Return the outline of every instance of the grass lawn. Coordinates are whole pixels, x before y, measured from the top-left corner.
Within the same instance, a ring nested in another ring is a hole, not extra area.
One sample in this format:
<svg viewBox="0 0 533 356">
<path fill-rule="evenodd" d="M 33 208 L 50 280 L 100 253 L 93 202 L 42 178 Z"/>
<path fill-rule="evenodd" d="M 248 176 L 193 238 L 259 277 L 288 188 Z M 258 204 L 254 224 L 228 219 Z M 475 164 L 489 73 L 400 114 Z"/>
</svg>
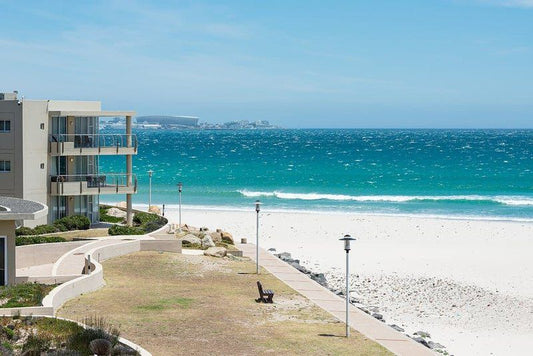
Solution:
<svg viewBox="0 0 533 356">
<path fill-rule="evenodd" d="M 108 321 L 121 329 L 121 335 L 141 345 L 155 355 L 202 354 L 253 354 L 378 355 L 390 354 L 387 350 L 356 332 L 348 339 L 344 338 L 344 325 L 265 271 L 260 277 L 264 287 L 275 291 L 274 304 L 257 304 L 254 299 L 258 297 L 254 264 L 248 260 L 235 260 L 167 253 L 141 252 L 103 262 L 106 286 L 98 291 L 81 296 L 68 302 L 59 311 L 58 316 L 79 320 L 89 315 L 105 316 Z M 320 336 L 326 334 L 335 336 Z"/>
</svg>

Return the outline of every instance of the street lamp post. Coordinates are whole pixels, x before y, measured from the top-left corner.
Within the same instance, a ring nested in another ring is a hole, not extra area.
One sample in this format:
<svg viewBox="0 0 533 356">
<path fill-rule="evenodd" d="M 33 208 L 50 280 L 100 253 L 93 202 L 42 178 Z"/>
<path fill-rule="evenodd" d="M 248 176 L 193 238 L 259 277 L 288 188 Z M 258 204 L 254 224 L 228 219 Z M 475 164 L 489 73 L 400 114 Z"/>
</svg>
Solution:
<svg viewBox="0 0 533 356">
<path fill-rule="evenodd" d="M 177 186 L 178 186 L 179 198 L 179 225 L 178 229 L 180 233 L 181 231 L 181 201 L 182 189 L 183 185 L 182 182 L 179 182 Z"/>
<path fill-rule="evenodd" d="M 256 274 L 259 274 L 259 215 L 261 202 L 257 199 L 255 203 L 256 217 Z"/>
<path fill-rule="evenodd" d="M 152 179 L 153 171 L 151 170 L 148 171 L 149 179 L 149 198 L 148 211 L 150 211 L 151 204 L 152 190 Z"/>
<path fill-rule="evenodd" d="M 346 252 L 346 289 L 345 293 L 346 303 L 346 337 L 349 337 L 349 304 L 350 300 L 349 281 L 349 253 L 351 248 L 350 246 L 350 242 L 356 240 L 349 235 L 346 235 L 342 238 L 338 240 L 344 241 L 344 248 Z"/>
</svg>

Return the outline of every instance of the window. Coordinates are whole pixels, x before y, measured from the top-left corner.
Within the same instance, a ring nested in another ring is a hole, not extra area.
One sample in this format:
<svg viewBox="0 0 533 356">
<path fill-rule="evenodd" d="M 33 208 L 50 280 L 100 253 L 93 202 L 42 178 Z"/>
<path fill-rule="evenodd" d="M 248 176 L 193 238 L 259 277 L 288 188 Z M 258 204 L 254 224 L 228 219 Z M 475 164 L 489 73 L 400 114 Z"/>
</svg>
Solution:
<svg viewBox="0 0 533 356">
<path fill-rule="evenodd" d="M 11 166 L 10 161 L 4 160 L 0 160 L 0 172 L 11 172 Z"/>
<path fill-rule="evenodd" d="M 9 120 L 0 120 L 0 133 L 6 133 L 11 131 L 11 121 Z"/>
</svg>

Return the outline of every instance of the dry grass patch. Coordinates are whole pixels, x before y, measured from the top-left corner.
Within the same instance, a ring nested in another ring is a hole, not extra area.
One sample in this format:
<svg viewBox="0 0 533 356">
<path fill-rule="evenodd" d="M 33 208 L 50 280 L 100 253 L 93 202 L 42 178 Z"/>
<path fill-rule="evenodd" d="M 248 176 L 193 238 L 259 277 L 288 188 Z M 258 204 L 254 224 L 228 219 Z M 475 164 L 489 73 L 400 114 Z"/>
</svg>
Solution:
<svg viewBox="0 0 533 356">
<path fill-rule="evenodd" d="M 348 339 L 342 337 L 345 326 L 264 270 L 259 278 L 265 287 L 275 291 L 274 304 L 259 304 L 254 301 L 258 296 L 254 264 L 247 260 L 222 259 L 166 253 L 141 252 L 103 262 L 107 285 L 99 291 L 71 300 L 59 312 L 60 316 L 78 320 L 89 314 L 105 315 L 110 322 L 119 327 L 123 336 L 143 346 L 155 355 L 202 354 L 304 354 L 327 355 L 347 354 L 354 355 L 376 355 L 389 354 L 385 349 L 356 332 Z M 328 334 L 339 337 L 320 336 Z"/>
<path fill-rule="evenodd" d="M 69 241 L 79 238 L 86 238 L 101 237 L 108 236 L 108 228 L 92 228 L 94 229 L 82 230 L 68 231 L 64 232 L 48 234 L 42 236 L 56 236 L 61 237 Z"/>
</svg>

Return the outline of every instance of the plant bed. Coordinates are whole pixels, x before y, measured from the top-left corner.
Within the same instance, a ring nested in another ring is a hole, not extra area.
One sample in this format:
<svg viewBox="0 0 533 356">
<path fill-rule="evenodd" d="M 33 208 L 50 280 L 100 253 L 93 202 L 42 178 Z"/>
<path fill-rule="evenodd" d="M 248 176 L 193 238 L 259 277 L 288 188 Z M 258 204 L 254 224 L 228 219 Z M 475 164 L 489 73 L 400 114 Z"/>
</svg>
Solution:
<svg viewBox="0 0 533 356">
<path fill-rule="evenodd" d="M 35 306 L 42 306 L 42 299 L 57 285 L 49 285 L 34 283 L 23 283 L 10 286 L 0 286 L 0 308 L 28 307 Z"/>
<path fill-rule="evenodd" d="M 114 225 L 108 229 L 108 235 L 141 235 L 149 233 L 157 230 L 166 225 L 168 221 L 167 219 L 154 213 L 150 213 L 134 210 L 133 222 L 133 226 L 130 227 L 121 225 Z M 104 209 L 109 209 L 109 206 L 103 206 Z"/>
<path fill-rule="evenodd" d="M 45 236 L 35 235 L 32 235 L 28 236 L 17 236 L 16 239 L 16 246 L 20 246 L 36 244 L 51 243 L 62 242 L 66 242 L 67 240 L 65 238 L 57 236 Z"/>
<path fill-rule="evenodd" d="M 100 354 L 127 355 L 139 355 L 136 351 L 118 342 L 119 331 L 101 318 L 90 318 L 82 320 L 88 327 L 84 327 L 75 322 L 61 319 L 40 317 L 2 317 L 0 321 L 0 355 L 93 355 L 95 346 L 107 348 L 109 352 Z"/>
</svg>

